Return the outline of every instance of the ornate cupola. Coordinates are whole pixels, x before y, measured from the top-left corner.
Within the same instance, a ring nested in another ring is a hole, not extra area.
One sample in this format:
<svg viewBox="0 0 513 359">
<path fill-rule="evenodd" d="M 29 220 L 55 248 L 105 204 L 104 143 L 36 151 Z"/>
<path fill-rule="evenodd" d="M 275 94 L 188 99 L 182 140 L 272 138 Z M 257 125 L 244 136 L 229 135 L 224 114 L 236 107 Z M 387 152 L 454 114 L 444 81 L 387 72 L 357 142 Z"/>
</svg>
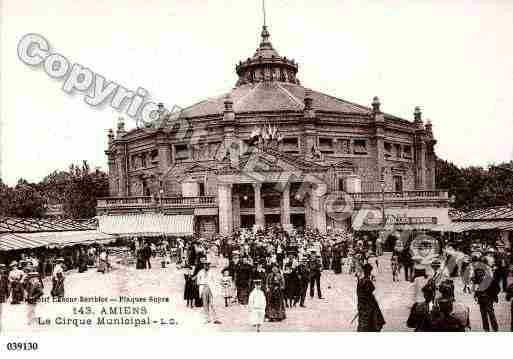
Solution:
<svg viewBox="0 0 513 359">
<path fill-rule="evenodd" d="M 260 44 L 252 58 L 240 62 L 236 67 L 236 72 L 239 77 L 236 86 L 265 81 L 275 81 L 299 84 L 299 80 L 295 79 L 298 71 L 298 64 L 294 60 L 290 60 L 285 57 L 281 57 L 273 47 L 269 39 L 270 35 L 264 23 L 261 35 L 261 40 Z"/>
</svg>

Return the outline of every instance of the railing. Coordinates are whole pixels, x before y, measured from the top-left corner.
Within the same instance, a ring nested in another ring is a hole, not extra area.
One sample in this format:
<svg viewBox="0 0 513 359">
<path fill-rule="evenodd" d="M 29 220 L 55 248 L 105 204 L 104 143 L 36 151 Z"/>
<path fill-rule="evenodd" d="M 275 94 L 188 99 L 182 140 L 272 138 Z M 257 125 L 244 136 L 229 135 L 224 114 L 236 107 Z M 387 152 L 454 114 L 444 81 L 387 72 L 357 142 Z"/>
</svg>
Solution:
<svg viewBox="0 0 513 359">
<path fill-rule="evenodd" d="M 448 192 L 440 190 L 416 190 L 414 191 L 392 192 L 384 192 L 385 200 L 400 200 L 429 199 L 448 199 Z M 353 200 L 358 201 L 371 201 L 380 200 L 384 197 L 382 192 L 362 192 L 360 193 L 349 193 Z"/>
<path fill-rule="evenodd" d="M 199 197 L 162 197 L 162 205 L 199 205 L 216 204 L 216 196 L 201 196 Z"/>
<path fill-rule="evenodd" d="M 97 204 L 98 208 L 121 207 L 129 207 L 133 206 L 137 207 L 152 206 L 158 206 L 160 205 L 168 207 L 193 206 L 212 206 L 216 205 L 216 196 L 182 197 L 162 197 L 161 199 L 149 196 L 141 196 L 139 197 L 111 197 L 98 199 Z"/>
</svg>

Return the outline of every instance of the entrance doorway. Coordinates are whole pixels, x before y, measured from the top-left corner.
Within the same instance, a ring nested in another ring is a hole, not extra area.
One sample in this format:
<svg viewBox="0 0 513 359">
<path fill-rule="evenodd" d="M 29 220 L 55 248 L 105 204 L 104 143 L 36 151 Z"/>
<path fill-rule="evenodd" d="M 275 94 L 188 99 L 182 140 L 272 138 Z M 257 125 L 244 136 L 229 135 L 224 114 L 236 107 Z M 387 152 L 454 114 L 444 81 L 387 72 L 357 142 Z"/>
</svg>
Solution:
<svg viewBox="0 0 513 359">
<path fill-rule="evenodd" d="M 281 216 L 278 214 L 269 214 L 265 215 L 265 224 L 268 225 L 277 225 L 281 223 Z"/>
<path fill-rule="evenodd" d="M 241 228 L 252 229 L 255 224 L 255 216 L 253 215 L 241 215 L 240 226 Z"/>
<path fill-rule="evenodd" d="M 303 214 L 291 214 L 291 223 L 295 229 L 300 227 L 304 229 L 305 225 L 305 215 Z"/>
</svg>

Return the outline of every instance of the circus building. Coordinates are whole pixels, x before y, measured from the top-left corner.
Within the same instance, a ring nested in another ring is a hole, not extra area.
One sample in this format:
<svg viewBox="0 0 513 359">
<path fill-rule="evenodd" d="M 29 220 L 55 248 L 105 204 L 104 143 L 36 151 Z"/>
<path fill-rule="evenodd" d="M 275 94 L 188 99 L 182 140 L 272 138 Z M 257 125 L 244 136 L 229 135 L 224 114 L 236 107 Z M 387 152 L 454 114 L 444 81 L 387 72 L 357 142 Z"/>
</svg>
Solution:
<svg viewBox="0 0 513 359">
<path fill-rule="evenodd" d="M 374 97 L 368 106 L 358 105 L 302 86 L 299 79 L 299 64 L 290 58 L 280 55 L 271 43 L 268 28 L 264 26 L 261 33 L 261 41 L 253 56 L 241 61 L 235 66 L 236 79 L 232 91 L 205 100 L 177 112 L 167 113 L 162 106 L 160 115 L 153 125 L 127 131 L 120 119 L 116 133 L 109 131 L 107 154 L 109 170 L 110 198 L 99 199 L 97 209 L 101 232 L 122 235 L 146 234 L 150 235 L 231 234 L 234 230 L 280 224 L 286 229 L 309 226 L 323 232 L 333 228 L 361 230 L 379 223 L 428 228 L 445 224 L 449 221 L 447 192 L 435 189 L 435 143 L 431 124 L 423 122 L 421 108 L 415 107 L 411 120 L 384 113 L 379 99 Z"/>
</svg>

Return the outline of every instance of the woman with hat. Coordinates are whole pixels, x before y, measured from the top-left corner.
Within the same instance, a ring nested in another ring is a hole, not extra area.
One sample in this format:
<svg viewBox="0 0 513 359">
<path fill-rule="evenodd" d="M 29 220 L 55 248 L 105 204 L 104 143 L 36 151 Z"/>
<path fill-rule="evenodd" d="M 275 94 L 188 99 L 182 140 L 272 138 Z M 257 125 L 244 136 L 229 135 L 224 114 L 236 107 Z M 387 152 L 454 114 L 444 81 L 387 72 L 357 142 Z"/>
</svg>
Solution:
<svg viewBox="0 0 513 359">
<path fill-rule="evenodd" d="M 372 265 L 368 264 L 363 265 L 363 277 L 358 279 L 357 289 L 358 305 L 358 324 L 357 331 L 362 332 L 380 332 L 385 324 L 385 321 L 378 303 L 373 293 L 375 289 L 375 287 L 371 278 L 372 270 Z"/>
<path fill-rule="evenodd" d="M 202 299 L 203 307 L 203 312 L 206 322 L 210 323 L 212 319 L 214 324 L 222 324 L 217 318 L 217 316 L 214 304 L 215 281 L 214 280 L 213 273 L 210 269 L 210 264 L 206 258 L 203 261 L 203 267 L 198 273 L 196 277 L 197 283 L 199 288 L 199 292 Z"/>
<path fill-rule="evenodd" d="M 284 280 L 282 275 L 279 270 L 278 263 L 273 263 L 272 270 L 267 277 L 266 283 L 267 291 L 267 298 L 266 317 L 272 322 L 277 321 L 281 321 L 286 318 L 283 291 L 285 287 Z"/>
<path fill-rule="evenodd" d="M 63 268 L 64 258 L 61 257 L 56 259 L 56 264 L 53 271 L 52 280 L 52 286 L 51 293 L 52 297 L 55 297 L 60 298 L 64 297 L 64 270 Z"/>
<path fill-rule="evenodd" d="M 20 304 L 24 299 L 24 293 L 23 282 L 25 278 L 25 272 L 21 269 L 21 265 L 18 262 L 14 261 L 11 264 L 12 271 L 9 274 L 9 279 L 11 291 L 11 304 Z"/>
</svg>

